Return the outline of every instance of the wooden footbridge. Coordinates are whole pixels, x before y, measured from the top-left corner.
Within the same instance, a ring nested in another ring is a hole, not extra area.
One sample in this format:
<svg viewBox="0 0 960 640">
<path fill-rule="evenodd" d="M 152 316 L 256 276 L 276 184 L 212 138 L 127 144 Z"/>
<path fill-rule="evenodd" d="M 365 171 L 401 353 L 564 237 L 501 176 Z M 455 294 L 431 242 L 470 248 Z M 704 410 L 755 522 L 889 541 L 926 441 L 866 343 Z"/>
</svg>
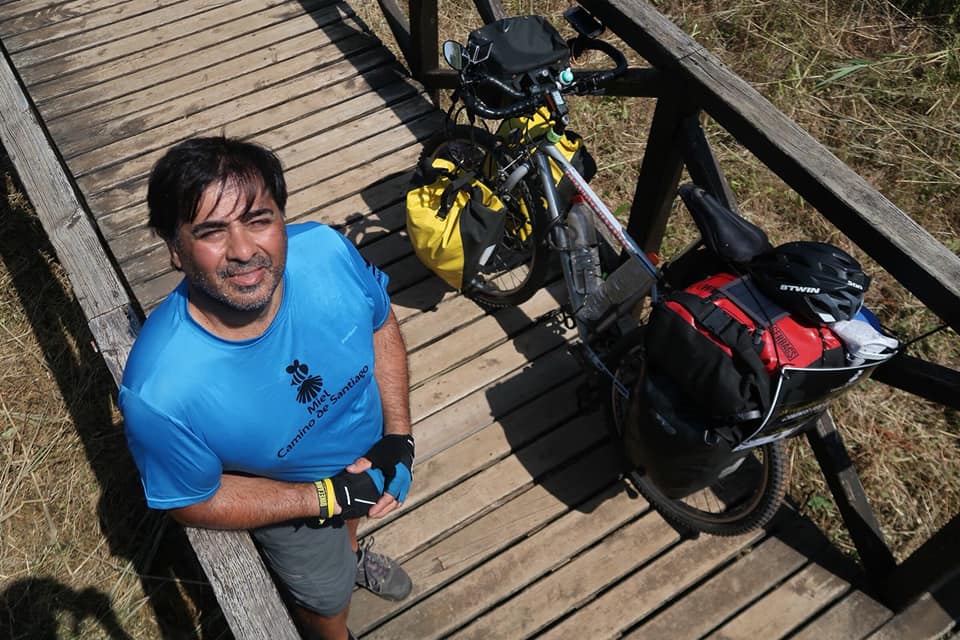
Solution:
<svg viewBox="0 0 960 640">
<path fill-rule="evenodd" d="M 117 378 L 141 320 L 178 281 L 161 242 L 146 229 L 145 189 L 149 169 L 166 147 L 191 136 L 222 133 L 254 140 L 277 150 L 288 172 L 290 221 L 317 220 L 339 228 L 391 276 L 391 293 L 410 353 L 412 407 L 419 454 L 413 493 L 402 511 L 385 521 L 368 522 L 361 533 L 375 536 L 377 549 L 401 559 L 416 586 L 405 602 L 391 603 L 357 592 L 349 622 L 357 637 L 372 638 L 555 638 L 933 638 L 952 627 L 960 609 L 955 547 L 956 521 L 901 567 L 894 566 L 831 425 L 810 436 L 860 550 L 867 574 L 833 551 L 811 524 L 785 508 L 769 530 L 736 538 L 682 538 L 619 477 L 599 413 L 578 403 L 579 369 L 564 347 L 572 332 L 550 319 L 560 289 L 545 289 L 523 306 L 489 315 L 430 275 L 410 252 L 401 200 L 421 143 L 441 121 L 429 93 L 452 82 L 436 65 L 436 1 L 412 2 L 404 14 L 391 0 L 381 2 L 415 77 L 414 81 L 345 3 L 332 0 L 7 0 L 0 2 L 0 134 L 89 319 L 99 349 Z M 634 72 L 618 87 L 625 94 L 657 97 L 658 107 L 637 194 L 649 209 L 633 217 L 631 229 L 646 246 L 657 246 L 682 163 L 710 177 L 709 157 L 676 144 L 687 117 L 703 108 L 872 255 L 954 328 L 960 327 L 960 261 L 642 0 L 583 1 L 652 64 Z M 246 532 L 187 532 L 237 638 L 294 638 L 296 631 Z M 956 373 L 909 360 L 883 379 L 955 406 Z M 499 2 L 478 2 L 486 18 L 495 17 Z"/>
</svg>

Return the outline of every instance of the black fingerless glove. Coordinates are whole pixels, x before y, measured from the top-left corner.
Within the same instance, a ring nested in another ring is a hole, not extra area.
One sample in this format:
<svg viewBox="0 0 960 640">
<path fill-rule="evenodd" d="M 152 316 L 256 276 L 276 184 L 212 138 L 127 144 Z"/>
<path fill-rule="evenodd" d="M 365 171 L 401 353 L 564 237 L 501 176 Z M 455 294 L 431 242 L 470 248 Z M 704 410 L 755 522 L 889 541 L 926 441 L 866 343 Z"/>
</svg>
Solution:
<svg viewBox="0 0 960 640">
<path fill-rule="evenodd" d="M 385 490 L 401 502 L 405 499 L 411 483 L 415 448 L 413 435 L 387 434 L 374 444 L 364 456 L 370 461 L 373 468 L 378 469 L 383 473 Z"/>
<path fill-rule="evenodd" d="M 330 478 L 333 488 L 337 503 L 341 509 L 341 516 L 346 519 L 358 518 L 366 515 L 372 506 L 376 504 L 383 492 L 383 474 L 374 468 L 365 472 L 354 474 L 344 470 Z"/>
</svg>

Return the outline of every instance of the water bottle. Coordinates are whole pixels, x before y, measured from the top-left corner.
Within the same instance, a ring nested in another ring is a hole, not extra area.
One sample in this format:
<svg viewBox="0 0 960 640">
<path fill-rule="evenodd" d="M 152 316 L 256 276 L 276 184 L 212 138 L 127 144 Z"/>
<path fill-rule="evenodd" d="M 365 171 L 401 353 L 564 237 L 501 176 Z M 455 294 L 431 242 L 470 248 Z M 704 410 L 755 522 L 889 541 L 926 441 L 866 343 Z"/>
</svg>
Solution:
<svg viewBox="0 0 960 640">
<path fill-rule="evenodd" d="M 575 293 L 580 297 L 581 301 L 573 300 L 574 308 L 578 307 L 583 299 L 596 293 L 602 281 L 596 230 L 591 221 L 592 212 L 578 193 L 573 196 L 572 203 L 566 219 L 566 228 L 569 244 L 571 267 Z"/>
<path fill-rule="evenodd" d="M 600 319 L 609 309 L 626 301 L 641 291 L 645 291 L 653 278 L 647 269 L 638 260 L 630 258 L 610 274 L 598 289 L 595 294 L 587 297 L 578 313 L 578 317 L 588 322 L 594 322 Z"/>
</svg>

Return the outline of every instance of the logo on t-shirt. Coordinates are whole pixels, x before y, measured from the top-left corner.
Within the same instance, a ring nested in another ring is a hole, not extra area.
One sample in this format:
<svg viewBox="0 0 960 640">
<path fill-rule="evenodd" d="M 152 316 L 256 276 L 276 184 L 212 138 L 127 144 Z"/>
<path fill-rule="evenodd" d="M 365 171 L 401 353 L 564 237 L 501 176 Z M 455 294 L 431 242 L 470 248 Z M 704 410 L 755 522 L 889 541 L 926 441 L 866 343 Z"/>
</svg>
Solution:
<svg viewBox="0 0 960 640">
<path fill-rule="evenodd" d="M 291 386 L 297 386 L 298 390 L 297 399 L 299 403 L 305 404 L 315 399 L 321 391 L 323 386 L 323 380 L 321 376 L 309 376 L 309 366 L 305 363 L 300 363 L 298 359 L 294 359 L 293 363 L 286 367 L 286 372 L 292 375 Z"/>
</svg>

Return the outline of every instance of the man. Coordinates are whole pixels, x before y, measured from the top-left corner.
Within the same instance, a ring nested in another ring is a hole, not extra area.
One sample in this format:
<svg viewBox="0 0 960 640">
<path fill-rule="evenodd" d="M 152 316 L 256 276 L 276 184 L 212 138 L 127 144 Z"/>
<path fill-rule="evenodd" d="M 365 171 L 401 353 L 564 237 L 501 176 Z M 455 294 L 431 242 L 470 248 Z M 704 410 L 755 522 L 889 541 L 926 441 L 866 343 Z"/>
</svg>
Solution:
<svg viewBox="0 0 960 640">
<path fill-rule="evenodd" d="M 148 188 L 149 224 L 167 244 L 173 266 L 184 273 L 184 280 L 148 318 L 130 354 L 119 395 L 129 446 L 138 467 L 149 507 L 166 510 L 185 526 L 250 530 L 294 603 L 295 618 L 308 636 L 341 640 L 350 636 L 346 626 L 347 610 L 354 581 L 392 600 L 407 596 L 411 580 L 390 558 L 357 547 L 356 528 L 360 516 L 383 517 L 401 505 L 409 488 L 413 458 L 405 348 L 386 292 L 387 276 L 366 262 L 342 235 L 321 224 L 285 225 L 286 188 L 279 160 L 263 147 L 222 137 L 192 139 L 174 146 L 154 166 Z"/>
</svg>

